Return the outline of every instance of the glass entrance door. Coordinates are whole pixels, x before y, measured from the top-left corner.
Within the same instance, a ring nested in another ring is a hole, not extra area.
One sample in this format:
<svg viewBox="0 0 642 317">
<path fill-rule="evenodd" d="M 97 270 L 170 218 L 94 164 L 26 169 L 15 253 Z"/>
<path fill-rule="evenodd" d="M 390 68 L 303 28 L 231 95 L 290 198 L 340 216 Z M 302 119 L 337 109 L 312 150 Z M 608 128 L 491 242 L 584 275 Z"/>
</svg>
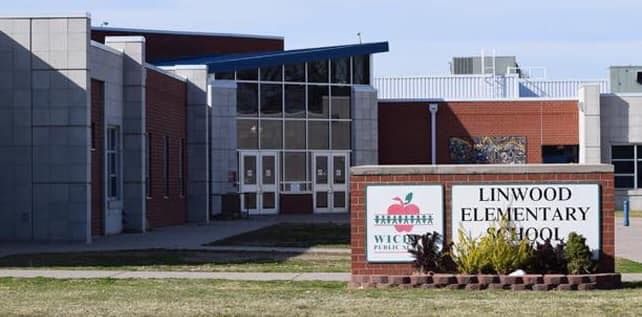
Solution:
<svg viewBox="0 0 642 317">
<path fill-rule="evenodd" d="M 274 214 L 278 213 L 278 156 L 276 152 L 251 151 L 247 152 L 240 152 L 239 158 L 241 174 L 240 190 L 241 198 L 241 209 L 252 215 L 261 215 Z"/>
<path fill-rule="evenodd" d="M 313 158 L 313 193 L 314 209 L 315 213 L 326 213 L 347 212 L 348 208 L 348 178 L 347 173 L 348 171 L 349 153 L 314 153 Z"/>
</svg>

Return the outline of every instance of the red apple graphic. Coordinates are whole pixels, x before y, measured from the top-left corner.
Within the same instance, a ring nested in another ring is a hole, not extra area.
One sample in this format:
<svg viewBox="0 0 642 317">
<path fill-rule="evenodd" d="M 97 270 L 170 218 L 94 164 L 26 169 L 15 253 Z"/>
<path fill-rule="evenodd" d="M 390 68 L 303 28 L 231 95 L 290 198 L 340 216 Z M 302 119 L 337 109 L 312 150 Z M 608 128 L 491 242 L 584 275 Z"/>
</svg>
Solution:
<svg viewBox="0 0 642 317">
<path fill-rule="evenodd" d="M 391 199 L 399 203 L 388 206 L 387 213 L 390 215 L 419 215 L 420 211 L 418 206 L 410 203 L 413 197 L 413 193 L 408 193 L 405 198 L 405 203 L 400 197 L 396 197 Z M 400 224 L 394 225 L 396 232 L 410 232 L 414 226 L 410 224 Z"/>
</svg>

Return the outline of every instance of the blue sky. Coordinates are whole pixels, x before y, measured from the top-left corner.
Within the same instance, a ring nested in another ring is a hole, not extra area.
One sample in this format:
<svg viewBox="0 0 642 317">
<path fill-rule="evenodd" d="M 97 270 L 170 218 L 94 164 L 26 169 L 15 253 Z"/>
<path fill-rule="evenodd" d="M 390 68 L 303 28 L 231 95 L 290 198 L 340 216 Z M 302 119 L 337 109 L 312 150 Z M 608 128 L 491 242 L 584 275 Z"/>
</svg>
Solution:
<svg viewBox="0 0 642 317">
<path fill-rule="evenodd" d="M 478 55 L 483 48 L 488 54 L 493 48 L 498 55 L 516 55 L 522 66 L 545 66 L 551 79 L 591 78 L 606 78 L 609 65 L 642 64 L 642 1 L 630 0 L 538 0 L 534 1 L 506 0 L 446 0 L 442 1 L 416 0 L 403 1 L 383 0 L 270 0 L 258 1 L 238 0 L 230 1 L 208 0 L 67 0 L 3 1 L 3 15 L 15 14 L 26 15 L 35 14 L 91 12 L 94 25 L 107 20 L 113 27 L 132 27 L 198 31 L 276 35 L 285 36 L 287 49 L 333 45 L 358 42 L 356 32 L 361 32 L 364 42 L 389 41 L 391 51 L 375 58 L 375 75 L 380 76 L 447 74 L 451 56 Z"/>
</svg>

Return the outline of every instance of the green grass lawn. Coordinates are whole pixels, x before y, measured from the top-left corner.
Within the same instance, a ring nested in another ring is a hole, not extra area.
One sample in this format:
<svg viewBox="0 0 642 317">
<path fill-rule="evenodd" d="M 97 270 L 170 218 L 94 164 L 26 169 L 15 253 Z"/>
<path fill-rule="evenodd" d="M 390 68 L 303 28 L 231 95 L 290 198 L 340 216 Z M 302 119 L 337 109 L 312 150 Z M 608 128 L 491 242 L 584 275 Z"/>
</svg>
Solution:
<svg viewBox="0 0 642 317">
<path fill-rule="evenodd" d="M 0 268 L 24 268 L 116 270 L 153 271 L 190 271 L 213 272 L 347 272 L 350 268 L 350 254 L 308 254 L 257 252 L 224 252 L 202 251 L 152 250 L 135 251 L 63 253 L 16 255 L 0 258 Z"/>
<path fill-rule="evenodd" d="M 350 244 L 350 224 L 344 224 L 324 223 L 308 224 L 282 223 L 217 241 L 209 243 L 206 245 L 217 246 L 254 246 L 277 247 L 297 247 L 308 248 L 313 247 L 336 248 L 349 248 Z"/>
<path fill-rule="evenodd" d="M 630 211 L 630 215 L 628 215 L 632 218 L 642 218 L 642 211 L 638 210 L 633 210 L 635 211 Z M 624 216 L 624 212 L 621 210 L 617 210 L 616 213 L 616 217 L 623 218 Z"/>
<path fill-rule="evenodd" d="M 0 278 L 0 316 L 52 315 L 63 316 L 202 316 L 206 315 L 227 316 L 459 316 L 482 316 L 493 315 L 516 316 L 642 316 L 642 284 L 627 284 L 625 289 L 614 291 L 566 292 L 554 291 L 546 292 L 478 291 L 427 290 L 417 289 L 406 290 L 394 289 L 355 290 L 347 289 L 345 283 L 327 282 L 254 282 L 187 280 L 124 280 L 104 279 L 82 280 L 22 279 Z"/>
<path fill-rule="evenodd" d="M 622 258 L 616 258 L 616 264 L 615 262 L 616 272 L 625 273 L 642 273 L 642 263 L 640 263 L 630 260 Z"/>
</svg>

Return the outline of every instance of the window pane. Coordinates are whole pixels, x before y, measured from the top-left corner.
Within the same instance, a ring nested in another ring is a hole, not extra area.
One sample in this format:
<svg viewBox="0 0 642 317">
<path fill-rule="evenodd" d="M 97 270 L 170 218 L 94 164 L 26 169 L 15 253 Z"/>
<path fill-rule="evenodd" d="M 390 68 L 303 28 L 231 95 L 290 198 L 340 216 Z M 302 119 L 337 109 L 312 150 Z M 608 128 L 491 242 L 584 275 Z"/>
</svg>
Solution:
<svg viewBox="0 0 642 317">
<path fill-rule="evenodd" d="M 109 193 L 109 197 L 114 198 L 118 196 L 118 181 L 116 176 L 113 176 L 111 177 L 110 178 Z"/>
<path fill-rule="evenodd" d="M 329 118 L 329 86 L 317 86 L 309 85 L 308 88 L 308 114 L 310 118 L 321 118 L 325 119 Z"/>
<path fill-rule="evenodd" d="M 345 163 L 346 165 L 346 160 L 345 156 L 334 156 L 333 159 L 333 166 L 334 172 L 333 176 L 334 180 L 334 184 L 345 184 L 346 182 L 346 177 L 345 172 L 346 168 Z"/>
<path fill-rule="evenodd" d="M 256 156 L 250 155 L 243 157 L 244 170 L 243 175 L 243 184 L 256 184 Z"/>
<path fill-rule="evenodd" d="M 254 81 L 258 80 L 258 70 L 256 69 L 251 69 L 249 70 L 241 70 L 237 72 L 237 80 L 254 80 Z"/>
<path fill-rule="evenodd" d="M 328 156 L 316 156 L 315 161 L 316 159 L 315 166 L 316 180 L 316 184 L 328 184 Z"/>
<path fill-rule="evenodd" d="M 638 159 L 642 159 L 642 146 L 638 145 L 637 148 L 637 155 Z"/>
<path fill-rule="evenodd" d="M 261 76 L 261 80 L 264 81 L 276 81 L 281 82 L 282 80 L 282 65 L 277 65 L 279 66 L 266 67 L 262 67 L 260 70 Z"/>
<path fill-rule="evenodd" d="M 285 149 L 305 149 L 306 144 L 305 137 L 306 139 L 305 121 L 301 121 L 285 120 Z"/>
<path fill-rule="evenodd" d="M 257 116 L 258 110 L 258 84 L 239 83 L 237 87 L 237 114 L 240 116 L 249 116 L 253 117 Z"/>
<path fill-rule="evenodd" d="M 274 191 L 269 193 L 263 193 L 263 203 L 262 208 L 267 209 L 274 209 L 276 206 L 276 200 Z"/>
<path fill-rule="evenodd" d="M 270 155 L 268 156 L 263 156 L 262 159 L 262 184 L 266 185 L 270 184 L 271 185 L 276 185 L 276 177 L 275 172 L 276 168 L 275 163 L 275 156 Z"/>
<path fill-rule="evenodd" d="M 637 165 L 638 165 L 637 168 L 638 168 L 637 179 L 638 189 L 642 184 L 642 172 L 641 174 L 642 168 L 642 162 L 638 162 Z"/>
<path fill-rule="evenodd" d="M 329 82 L 328 71 L 328 60 L 323 60 L 321 61 L 317 61 L 308 63 L 308 81 L 311 82 L 325 83 Z"/>
<path fill-rule="evenodd" d="M 634 172 L 634 162 L 632 161 L 614 161 L 616 162 L 612 162 L 614 166 L 615 172 L 617 174 L 633 174 Z"/>
<path fill-rule="evenodd" d="M 351 87 L 331 87 L 331 117 L 334 119 L 350 119 L 351 115 Z"/>
<path fill-rule="evenodd" d="M 261 149 L 282 149 L 282 120 L 261 120 L 261 130 L 260 128 L 261 136 L 261 140 L 260 145 Z"/>
<path fill-rule="evenodd" d="M 237 120 L 237 142 L 238 148 L 243 149 L 258 149 L 258 133 L 257 120 Z"/>
<path fill-rule="evenodd" d="M 353 56 L 353 84 L 361 84 L 368 85 L 370 78 L 370 59 L 369 55 L 364 55 L 360 56 Z"/>
<path fill-rule="evenodd" d="M 346 197 L 346 192 L 343 191 L 333 192 L 334 201 L 333 204 L 335 208 L 345 208 L 346 206 L 346 200 L 345 195 Z"/>
<path fill-rule="evenodd" d="M 327 208 L 328 206 L 328 193 L 326 192 L 316 192 L 316 207 L 319 208 Z"/>
<path fill-rule="evenodd" d="M 349 150 L 351 146 L 351 132 L 350 130 L 351 126 L 350 122 L 342 122 L 344 121 L 339 122 L 333 121 L 332 124 L 332 149 L 338 149 Z"/>
<path fill-rule="evenodd" d="M 256 193 L 244 193 L 244 201 L 245 209 L 247 210 L 252 209 L 256 209 L 257 195 Z"/>
<path fill-rule="evenodd" d="M 306 181 L 306 152 L 285 152 L 283 155 L 284 160 L 283 165 L 283 173 L 284 181 L 288 182 L 291 181 Z"/>
<path fill-rule="evenodd" d="M 282 100 L 282 85 L 272 84 L 261 84 L 261 102 L 260 106 L 261 110 L 261 115 L 268 117 L 281 117 L 283 104 Z"/>
<path fill-rule="evenodd" d="M 305 64 L 303 63 L 301 64 L 295 64 L 285 65 L 284 78 L 285 81 L 296 82 L 305 82 Z"/>
<path fill-rule="evenodd" d="M 342 58 L 335 59 L 331 61 L 332 69 L 332 83 L 350 84 L 350 57 L 346 57 Z"/>
<path fill-rule="evenodd" d="M 308 125 L 309 127 L 308 135 L 309 149 L 329 149 L 329 122 L 309 121 Z"/>
<path fill-rule="evenodd" d="M 615 188 L 633 188 L 634 186 L 634 177 L 632 176 L 615 176 Z"/>
<path fill-rule="evenodd" d="M 634 147 L 632 146 L 627 145 L 623 146 L 612 146 L 612 158 L 615 159 L 633 159 L 634 157 Z"/>
<path fill-rule="evenodd" d="M 215 79 L 220 80 L 234 80 L 234 72 L 219 72 L 215 73 Z"/>
<path fill-rule="evenodd" d="M 305 118 L 305 107 L 306 103 L 305 96 L 305 85 L 285 85 L 285 117 L 296 117 Z"/>
</svg>

